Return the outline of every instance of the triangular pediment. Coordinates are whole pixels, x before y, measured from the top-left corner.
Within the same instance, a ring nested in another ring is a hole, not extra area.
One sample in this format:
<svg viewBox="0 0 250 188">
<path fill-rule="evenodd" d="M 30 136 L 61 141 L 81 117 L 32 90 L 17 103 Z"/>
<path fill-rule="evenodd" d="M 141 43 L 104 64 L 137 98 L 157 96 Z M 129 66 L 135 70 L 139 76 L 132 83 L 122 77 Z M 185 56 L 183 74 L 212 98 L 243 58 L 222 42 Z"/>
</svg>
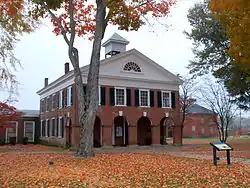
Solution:
<svg viewBox="0 0 250 188">
<path fill-rule="evenodd" d="M 133 49 L 124 53 L 102 60 L 100 66 L 100 77 L 105 76 L 117 77 L 124 78 L 134 78 L 148 80 L 156 81 L 160 81 L 173 82 L 173 84 L 181 83 L 181 81 L 178 77 L 162 67 L 150 59 L 145 56 L 145 55 L 134 49 Z"/>
</svg>

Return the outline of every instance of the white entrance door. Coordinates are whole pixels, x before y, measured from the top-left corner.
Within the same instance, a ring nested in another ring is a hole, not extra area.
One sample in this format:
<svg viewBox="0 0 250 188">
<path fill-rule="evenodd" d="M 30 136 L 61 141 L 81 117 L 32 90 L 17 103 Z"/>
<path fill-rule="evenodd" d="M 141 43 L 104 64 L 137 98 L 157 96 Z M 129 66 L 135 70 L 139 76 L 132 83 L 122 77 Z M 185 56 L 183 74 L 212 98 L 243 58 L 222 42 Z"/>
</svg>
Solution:
<svg viewBox="0 0 250 188">
<path fill-rule="evenodd" d="M 27 137 L 28 138 L 28 142 L 34 142 L 35 132 L 35 122 L 33 121 L 25 121 L 24 124 L 24 137 Z"/>
</svg>

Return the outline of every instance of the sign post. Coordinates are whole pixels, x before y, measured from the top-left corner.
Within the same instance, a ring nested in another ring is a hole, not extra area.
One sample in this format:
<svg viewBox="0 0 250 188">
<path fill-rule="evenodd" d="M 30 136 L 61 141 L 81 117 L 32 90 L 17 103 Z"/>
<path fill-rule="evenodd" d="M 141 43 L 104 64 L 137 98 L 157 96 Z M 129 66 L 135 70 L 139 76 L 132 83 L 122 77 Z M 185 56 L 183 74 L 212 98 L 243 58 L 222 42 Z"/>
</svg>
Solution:
<svg viewBox="0 0 250 188">
<path fill-rule="evenodd" d="M 223 142 L 212 142 L 209 144 L 213 146 L 213 162 L 215 166 L 217 166 L 217 162 L 219 159 L 219 157 L 217 157 L 217 151 L 226 151 L 227 160 L 227 164 L 229 165 L 231 164 L 230 155 L 230 151 L 234 149 L 228 144 Z"/>
</svg>

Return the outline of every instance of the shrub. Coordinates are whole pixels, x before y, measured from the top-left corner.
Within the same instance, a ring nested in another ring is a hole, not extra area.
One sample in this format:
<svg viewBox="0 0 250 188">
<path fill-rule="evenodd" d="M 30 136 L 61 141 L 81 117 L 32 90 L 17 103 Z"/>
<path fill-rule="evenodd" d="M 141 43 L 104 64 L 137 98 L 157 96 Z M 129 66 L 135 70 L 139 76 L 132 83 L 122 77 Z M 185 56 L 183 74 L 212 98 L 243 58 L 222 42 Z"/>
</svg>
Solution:
<svg viewBox="0 0 250 188">
<path fill-rule="evenodd" d="M 5 140 L 3 139 L 4 140 L 0 140 L 0 145 L 5 145 Z"/>
<path fill-rule="evenodd" d="M 28 142 L 28 137 L 23 137 L 22 142 L 22 144 L 26 145 Z"/>
<path fill-rule="evenodd" d="M 16 145 L 16 137 L 10 137 L 9 139 L 10 141 L 11 146 L 12 145 Z"/>
</svg>

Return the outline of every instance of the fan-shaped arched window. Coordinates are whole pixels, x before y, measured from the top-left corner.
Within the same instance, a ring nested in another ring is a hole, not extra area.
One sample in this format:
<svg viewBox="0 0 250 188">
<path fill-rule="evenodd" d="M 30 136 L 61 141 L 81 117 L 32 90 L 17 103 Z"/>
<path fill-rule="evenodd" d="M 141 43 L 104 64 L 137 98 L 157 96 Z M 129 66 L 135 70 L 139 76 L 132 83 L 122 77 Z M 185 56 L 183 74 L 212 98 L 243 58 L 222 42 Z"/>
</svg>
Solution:
<svg viewBox="0 0 250 188">
<path fill-rule="evenodd" d="M 125 71 L 140 72 L 142 72 L 141 69 L 136 63 L 132 62 L 127 62 L 129 63 L 126 63 L 123 69 Z"/>
</svg>

